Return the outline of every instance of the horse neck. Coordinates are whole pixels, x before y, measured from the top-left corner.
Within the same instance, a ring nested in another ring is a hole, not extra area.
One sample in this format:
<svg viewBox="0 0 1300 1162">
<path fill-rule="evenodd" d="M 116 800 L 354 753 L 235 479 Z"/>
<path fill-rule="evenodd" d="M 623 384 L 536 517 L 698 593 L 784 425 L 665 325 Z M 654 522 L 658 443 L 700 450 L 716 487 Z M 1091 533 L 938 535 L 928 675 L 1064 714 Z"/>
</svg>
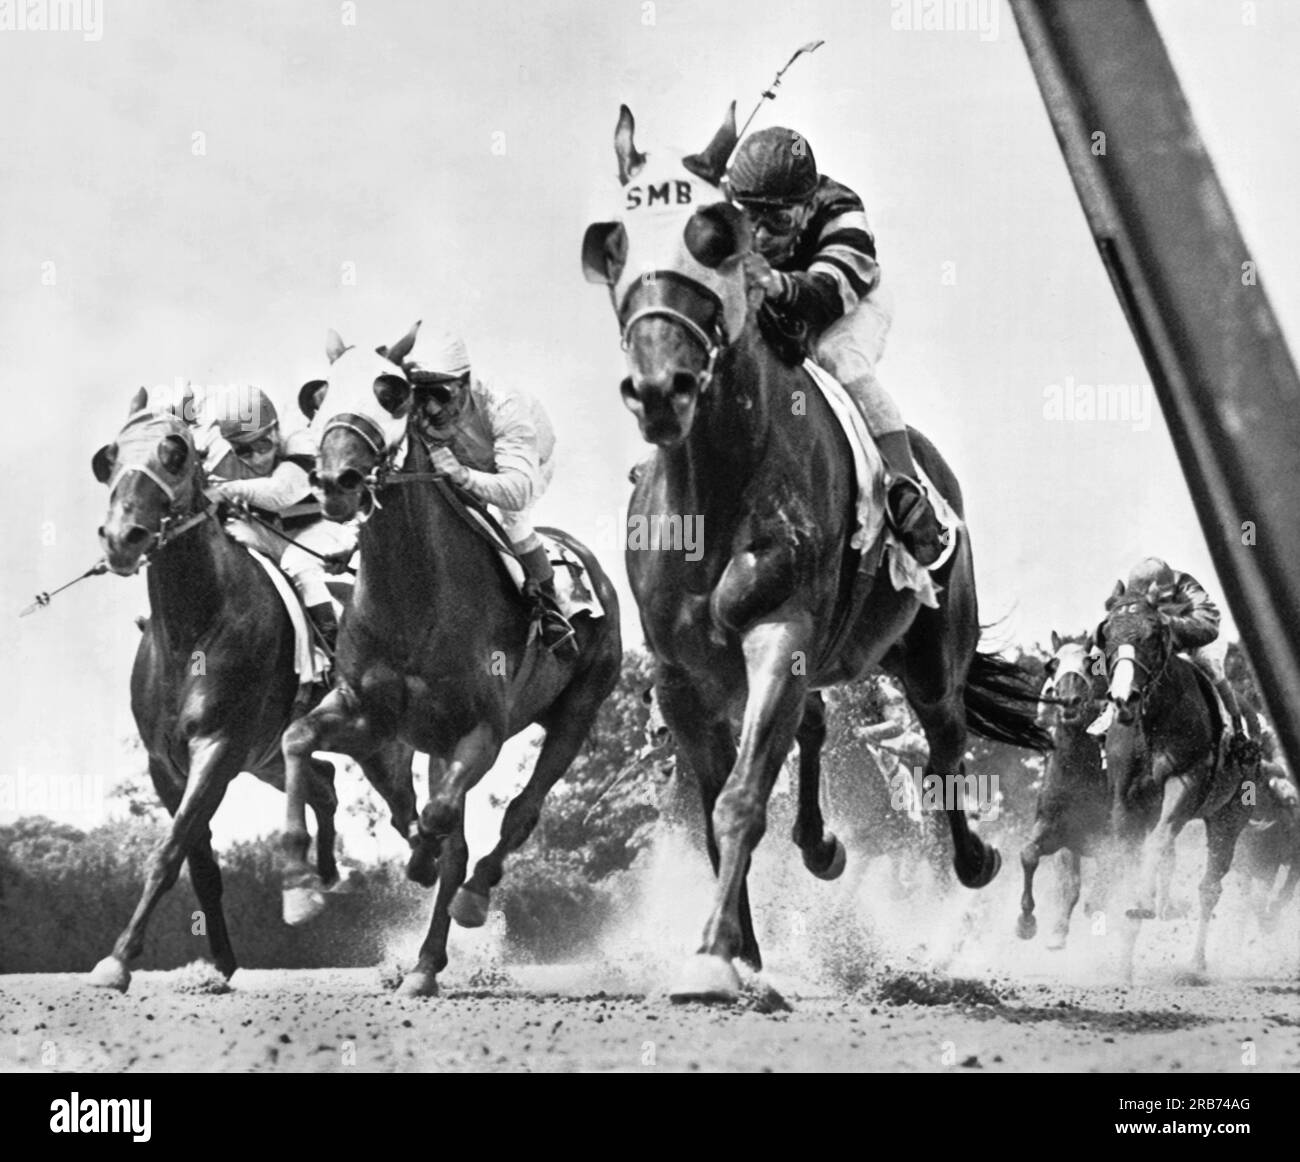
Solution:
<svg viewBox="0 0 1300 1162">
<path fill-rule="evenodd" d="M 701 514 L 735 510 L 766 449 L 772 417 L 770 393 L 780 366 L 762 344 L 756 327 L 749 324 L 738 340 L 721 355 L 707 402 L 684 443 L 665 452 L 668 492 L 676 511 Z"/>
<path fill-rule="evenodd" d="M 355 615 L 364 617 L 377 607 L 386 612 L 385 624 L 392 624 L 395 610 L 403 625 L 429 624 L 438 612 L 436 595 L 445 590 L 452 570 L 462 574 L 481 553 L 474 536 L 432 482 L 417 481 L 391 485 L 383 491 L 381 506 L 362 527 L 358 539 L 362 562 L 354 604 Z M 429 472 L 426 452 L 417 440 L 411 440 L 412 451 L 404 471 Z"/>
<path fill-rule="evenodd" d="M 1070 772 L 1082 768 L 1099 771 L 1101 750 L 1097 739 L 1087 733 L 1087 723 L 1065 723 L 1058 718 L 1051 731 L 1053 749 L 1048 767 L 1049 771 L 1055 770 L 1060 777 L 1068 777 Z"/>
<path fill-rule="evenodd" d="M 231 595 L 223 557 L 234 547 L 214 520 L 208 518 L 169 542 L 151 558 L 148 567 L 148 588 L 152 619 L 160 625 L 168 637 L 180 642 L 192 641 L 203 635 L 221 616 L 224 605 Z"/>
</svg>

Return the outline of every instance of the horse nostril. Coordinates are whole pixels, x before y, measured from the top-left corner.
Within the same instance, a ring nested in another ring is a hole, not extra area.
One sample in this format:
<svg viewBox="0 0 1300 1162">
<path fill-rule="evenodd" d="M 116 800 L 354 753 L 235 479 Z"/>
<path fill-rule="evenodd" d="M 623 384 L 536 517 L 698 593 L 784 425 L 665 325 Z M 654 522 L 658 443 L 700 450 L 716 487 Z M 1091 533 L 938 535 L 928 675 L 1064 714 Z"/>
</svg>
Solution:
<svg viewBox="0 0 1300 1162">
<path fill-rule="evenodd" d="M 131 527 L 127 532 L 123 538 L 126 544 L 134 546 L 139 544 L 148 538 L 149 534 L 148 530 L 140 526 L 136 525 Z"/>
<path fill-rule="evenodd" d="M 674 394 L 683 395 L 689 395 L 694 393 L 698 387 L 699 382 L 696 376 L 686 371 L 679 371 L 674 374 L 672 382 L 672 390 Z"/>
<path fill-rule="evenodd" d="M 322 488 L 319 475 L 315 469 L 312 469 L 308 474 L 308 482 L 310 487 L 314 490 Z"/>
<path fill-rule="evenodd" d="M 640 402 L 640 395 L 631 377 L 630 376 L 623 379 L 620 386 L 620 392 L 624 400 L 629 403 Z"/>
<path fill-rule="evenodd" d="M 337 487 L 346 492 L 351 492 L 360 488 L 364 482 L 362 474 L 357 469 L 349 468 L 338 474 L 336 481 Z"/>
</svg>

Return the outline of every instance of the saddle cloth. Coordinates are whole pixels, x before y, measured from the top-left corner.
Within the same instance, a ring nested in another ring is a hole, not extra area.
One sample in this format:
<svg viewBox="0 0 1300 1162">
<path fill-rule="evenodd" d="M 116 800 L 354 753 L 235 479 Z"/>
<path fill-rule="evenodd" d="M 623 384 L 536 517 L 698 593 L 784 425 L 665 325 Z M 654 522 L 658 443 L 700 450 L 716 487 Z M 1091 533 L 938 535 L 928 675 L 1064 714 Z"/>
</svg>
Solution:
<svg viewBox="0 0 1300 1162">
<path fill-rule="evenodd" d="M 883 460 L 858 408 L 842 385 L 824 369 L 811 360 L 805 360 L 803 366 L 820 390 L 841 426 L 851 449 L 854 473 L 858 486 L 854 531 L 850 546 L 864 553 L 884 531 L 891 582 L 898 591 L 908 587 L 915 591 L 924 605 L 937 609 L 939 602 L 930 573 L 946 564 L 956 548 L 958 531 L 963 523 L 918 463 L 919 482 L 929 498 L 944 533 L 945 547 L 939 558 L 928 568 L 921 566 L 897 538 L 885 521 L 885 470 Z"/>
<path fill-rule="evenodd" d="M 537 531 L 555 571 L 554 585 L 557 603 L 562 614 L 569 619 L 579 613 L 588 613 L 593 620 L 603 617 L 605 613 L 596 596 L 585 566 L 579 557 L 566 546 L 541 530 Z M 498 554 L 509 576 L 522 595 L 526 579 L 524 569 L 513 552 L 502 541 L 497 531 L 476 507 L 466 504 L 466 509 L 498 545 Z"/>
<path fill-rule="evenodd" d="M 293 626 L 295 639 L 294 658 L 295 671 L 298 675 L 300 683 L 312 684 L 321 679 L 328 667 L 327 659 L 315 646 L 304 609 L 286 575 L 266 555 L 251 547 L 245 546 L 252 557 L 267 573 L 281 598 Z"/>
</svg>

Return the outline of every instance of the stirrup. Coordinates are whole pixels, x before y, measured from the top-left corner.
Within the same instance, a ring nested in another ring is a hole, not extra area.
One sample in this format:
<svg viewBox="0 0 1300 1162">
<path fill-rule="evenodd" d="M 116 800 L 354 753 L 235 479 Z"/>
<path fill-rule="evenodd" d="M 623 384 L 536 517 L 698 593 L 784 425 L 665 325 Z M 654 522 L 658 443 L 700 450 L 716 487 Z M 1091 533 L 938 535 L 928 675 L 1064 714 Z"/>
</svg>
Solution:
<svg viewBox="0 0 1300 1162">
<path fill-rule="evenodd" d="M 887 487 L 886 498 L 886 518 L 889 526 L 908 551 L 922 567 L 928 567 L 934 564 L 944 552 L 943 532 L 931 502 L 919 483 L 907 475 L 894 473 Z"/>
</svg>

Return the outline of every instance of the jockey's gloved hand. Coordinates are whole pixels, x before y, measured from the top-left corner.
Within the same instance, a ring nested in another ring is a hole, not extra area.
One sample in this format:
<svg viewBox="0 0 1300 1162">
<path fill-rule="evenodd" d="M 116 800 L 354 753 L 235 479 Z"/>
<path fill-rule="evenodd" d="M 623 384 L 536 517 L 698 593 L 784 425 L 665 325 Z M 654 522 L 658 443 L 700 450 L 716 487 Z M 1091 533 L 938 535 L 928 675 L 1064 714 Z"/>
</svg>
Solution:
<svg viewBox="0 0 1300 1162">
<path fill-rule="evenodd" d="M 348 570 L 349 564 L 355 551 L 351 549 L 341 551 L 324 555 L 323 560 L 323 565 L 326 572 L 332 575 L 341 574 Z"/>
<path fill-rule="evenodd" d="M 772 268 L 767 259 L 755 250 L 745 255 L 742 261 L 747 288 L 761 288 L 765 298 L 778 298 L 783 294 L 784 286 L 780 274 Z"/>
<path fill-rule="evenodd" d="M 231 497 L 225 489 L 223 484 L 218 484 L 208 491 L 208 498 L 212 502 L 217 520 L 223 523 L 238 515 L 241 508 L 240 502 Z"/>
<path fill-rule="evenodd" d="M 450 450 L 444 447 L 440 447 L 433 450 L 430 455 L 432 469 L 437 473 L 445 476 L 456 486 L 463 487 L 469 480 L 469 470 L 461 464 Z"/>
</svg>

